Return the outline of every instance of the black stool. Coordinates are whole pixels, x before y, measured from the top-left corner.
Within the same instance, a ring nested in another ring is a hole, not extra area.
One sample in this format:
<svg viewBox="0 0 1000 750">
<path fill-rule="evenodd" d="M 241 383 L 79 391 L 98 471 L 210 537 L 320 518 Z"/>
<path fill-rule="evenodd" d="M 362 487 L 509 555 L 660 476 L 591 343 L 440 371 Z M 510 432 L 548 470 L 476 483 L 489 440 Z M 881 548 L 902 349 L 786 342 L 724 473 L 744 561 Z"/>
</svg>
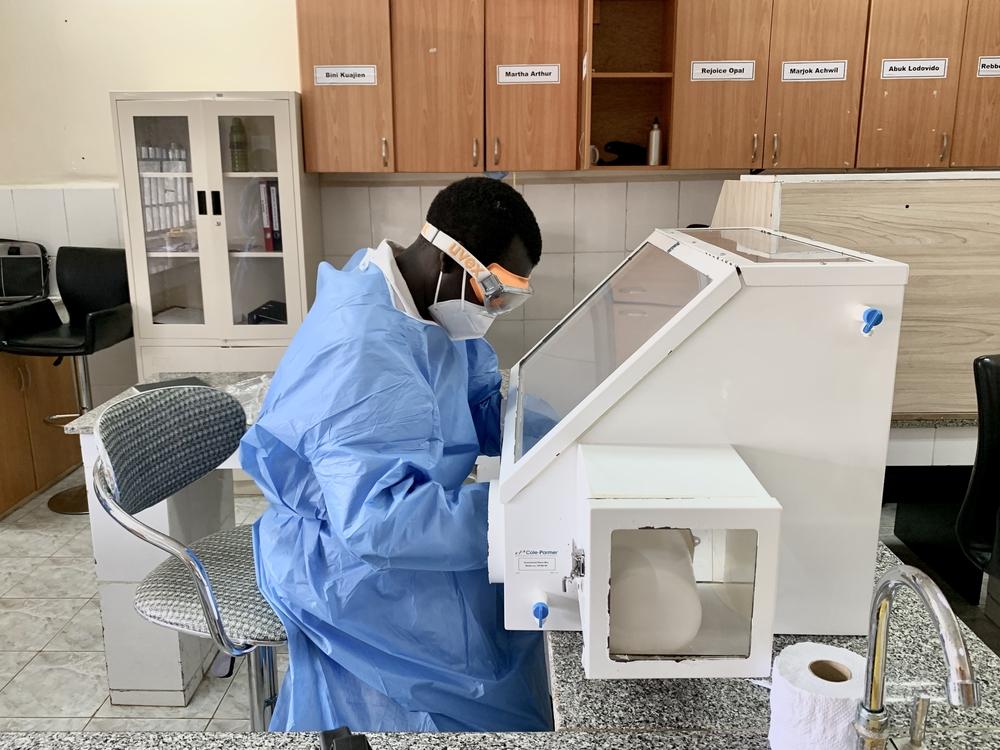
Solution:
<svg viewBox="0 0 1000 750">
<path fill-rule="evenodd" d="M 58 290 L 69 315 L 69 323 L 63 324 L 51 299 L 38 299 L 0 308 L 0 350 L 21 355 L 55 357 L 58 365 L 64 357 L 73 357 L 80 414 L 51 415 L 44 421 L 56 427 L 93 408 L 88 356 L 132 337 L 132 313 L 129 296 L 125 251 L 121 249 L 77 247 L 61 247 L 56 257 L 56 273 Z M 87 514 L 87 500 L 85 484 L 57 493 L 48 503 L 53 512 L 68 514 Z"/>
</svg>

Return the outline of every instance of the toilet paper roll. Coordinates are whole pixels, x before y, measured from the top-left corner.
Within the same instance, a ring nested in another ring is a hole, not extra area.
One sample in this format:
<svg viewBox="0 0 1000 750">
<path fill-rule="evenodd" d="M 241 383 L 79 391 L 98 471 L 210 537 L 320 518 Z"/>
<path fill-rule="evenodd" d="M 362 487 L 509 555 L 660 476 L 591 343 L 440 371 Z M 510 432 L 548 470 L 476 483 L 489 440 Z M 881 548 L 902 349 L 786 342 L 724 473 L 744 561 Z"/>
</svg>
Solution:
<svg viewBox="0 0 1000 750">
<path fill-rule="evenodd" d="M 859 655 L 845 649 L 817 643 L 805 642 L 786 647 L 776 658 L 773 667 L 771 696 L 771 716 L 769 738 L 772 750 L 801 750 L 812 747 L 827 750 L 856 750 L 857 736 L 852 726 L 864 689 L 866 660 Z"/>
</svg>

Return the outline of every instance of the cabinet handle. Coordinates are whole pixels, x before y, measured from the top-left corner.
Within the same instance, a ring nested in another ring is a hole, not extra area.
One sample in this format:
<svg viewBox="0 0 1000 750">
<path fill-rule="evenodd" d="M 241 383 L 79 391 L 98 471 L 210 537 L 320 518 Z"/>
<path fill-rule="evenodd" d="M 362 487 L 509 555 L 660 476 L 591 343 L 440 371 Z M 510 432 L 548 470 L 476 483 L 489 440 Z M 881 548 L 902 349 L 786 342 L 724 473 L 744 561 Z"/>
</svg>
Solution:
<svg viewBox="0 0 1000 750">
<path fill-rule="evenodd" d="M 27 388 L 26 387 L 24 372 L 22 367 L 19 364 L 16 369 L 18 376 L 18 391 L 22 393 L 26 392 Z"/>
<path fill-rule="evenodd" d="M 213 190 L 211 193 L 212 215 L 217 216 L 221 216 L 222 212 L 221 201 L 221 191 L 217 190 Z"/>
<path fill-rule="evenodd" d="M 942 133 L 942 145 L 941 150 L 939 154 L 939 161 L 944 161 L 948 149 L 949 143 L 949 136 L 947 132 Z"/>
<path fill-rule="evenodd" d="M 753 144 L 752 153 L 750 161 L 755 162 L 758 154 L 759 138 L 758 133 L 755 132 L 753 135 Z"/>
<path fill-rule="evenodd" d="M 499 137 L 495 137 L 494 141 L 493 156 L 493 165 L 499 165 L 500 161 L 500 150 L 501 146 Z"/>
<path fill-rule="evenodd" d="M 776 131 L 773 135 L 772 150 L 772 164 L 776 165 L 778 161 L 779 147 L 779 135 Z"/>
<path fill-rule="evenodd" d="M 472 164 L 475 168 L 479 163 L 479 141 L 477 136 L 473 141 L 472 150 Z"/>
<path fill-rule="evenodd" d="M 381 153 L 382 163 L 383 167 L 388 167 L 389 163 L 388 146 L 388 139 L 384 137 L 381 140 Z"/>
<path fill-rule="evenodd" d="M 198 214 L 203 216 L 207 214 L 206 191 L 202 190 L 197 190 L 197 200 Z"/>
</svg>

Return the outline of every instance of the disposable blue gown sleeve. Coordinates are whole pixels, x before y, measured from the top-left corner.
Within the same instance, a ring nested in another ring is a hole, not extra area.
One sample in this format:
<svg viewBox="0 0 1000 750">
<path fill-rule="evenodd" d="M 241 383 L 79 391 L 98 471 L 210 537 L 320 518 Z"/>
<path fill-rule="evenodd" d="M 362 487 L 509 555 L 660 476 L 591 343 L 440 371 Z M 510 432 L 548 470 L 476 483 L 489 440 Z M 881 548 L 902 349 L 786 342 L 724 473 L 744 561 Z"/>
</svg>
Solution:
<svg viewBox="0 0 1000 750">
<path fill-rule="evenodd" d="M 491 345 L 484 338 L 467 341 L 469 369 L 469 404 L 480 445 L 480 454 L 487 456 L 499 456 L 501 448 L 501 377 L 499 372 L 497 356 Z"/>
<path fill-rule="evenodd" d="M 429 478 L 427 467 L 442 455 L 440 415 L 432 393 L 410 357 L 406 345 L 385 339 L 345 345 L 336 355 L 337 373 L 324 384 L 336 406 L 312 428 L 305 442 L 305 451 L 323 495 L 329 522 L 353 554 L 376 569 L 463 571 L 485 568 L 487 557 L 487 486 L 469 483 L 450 490 Z"/>
</svg>

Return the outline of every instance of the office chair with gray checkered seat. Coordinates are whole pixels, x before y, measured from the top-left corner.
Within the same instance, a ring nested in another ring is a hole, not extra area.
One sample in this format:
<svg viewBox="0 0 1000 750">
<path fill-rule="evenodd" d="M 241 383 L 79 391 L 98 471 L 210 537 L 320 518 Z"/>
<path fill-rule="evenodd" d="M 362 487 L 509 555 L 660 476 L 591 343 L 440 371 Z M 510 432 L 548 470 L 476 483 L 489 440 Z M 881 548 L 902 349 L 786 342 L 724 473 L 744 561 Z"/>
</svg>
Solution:
<svg viewBox="0 0 1000 750">
<path fill-rule="evenodd" d="M 266 731 L 277 695 L 275 647 L 287 641 L 284 627 L 257 587 L 250 525 L 220 531 L 187 546 L 137 520 L 134 515 L 157 504 L 211 472 L 234 453 L 246 428 L 246 416 L 239 402 L 223 391 L 201 386 L 164 387 L 134 396 L 109 407 L 99 418 L 96 429 L 101 454 L 93 469 L 95 491 L 104 510 L 126 530 L 172 556 L 152 571 L 138 587 L 134 605 L 139 614 L 152 623 L 195 636 L 212 639 L 221 652 L 232 657 L 248 655 L 252 731 Z"/>
</svg>

